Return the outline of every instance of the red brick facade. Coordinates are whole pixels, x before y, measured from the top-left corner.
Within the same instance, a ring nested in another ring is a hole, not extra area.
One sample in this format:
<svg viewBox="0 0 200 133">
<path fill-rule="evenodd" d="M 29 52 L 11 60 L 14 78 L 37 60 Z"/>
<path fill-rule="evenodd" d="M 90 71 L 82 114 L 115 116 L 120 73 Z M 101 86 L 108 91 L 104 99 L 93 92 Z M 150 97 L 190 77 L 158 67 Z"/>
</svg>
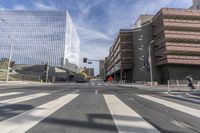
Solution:
<svg viewBox="0 0 200 133">
<path fill-rule="evenodd" d="M 155 39 L 154 45 L 156 60 L 156 65 L 175 64 L 181 64 L 200 65 L 200 15 L 200 11 L 196 10 L 179 9 L 163 8 L 156 14 L 152 21 L 153 27 L 153 33 L 154 41 Z"/>
</svg>

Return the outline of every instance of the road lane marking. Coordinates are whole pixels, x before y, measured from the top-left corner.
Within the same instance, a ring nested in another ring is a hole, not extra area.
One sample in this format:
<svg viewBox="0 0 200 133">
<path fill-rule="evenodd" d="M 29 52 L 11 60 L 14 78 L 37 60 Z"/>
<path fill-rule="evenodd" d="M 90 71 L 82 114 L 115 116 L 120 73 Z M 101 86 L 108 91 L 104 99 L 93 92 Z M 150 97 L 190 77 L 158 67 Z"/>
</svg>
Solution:
<svg viewBox="0 0 200 133">
<path fill-rule="evenodd" d="M 119 133 L 160 133 L 158 130 L 149 123 L 146 121 L 138 114 L 114 95 L 104 95 L 105 100 L 110 111 L 114 121 L 118 129 Z"/>
<path fill-rule="evenodd" d="M 194 131 L 199 132 L 198 129 L 196 129 L 192 126 L 184 122 L 173 120 L 170 122 L 172 123 L 178 127 L 180 128 L 184 128 L 187 129 L 188 128 Z"/>
<path fill-rule="evenodd" d="M 0 97 L 7 96 L 15 95 L 18 94 L 22 94 L 24 92 L 11 92 L 9 93 L 4 93 L 0 94 Z"/>
<path fill-rule="evenodd" d="M 6 100 L 0 101 L 0 107 L 8 105 L 17 103 L 29 100 L 37 98 L 44 96 L 46 96 L 50 94 L 48 93 L 37 93 L 35 94 L 24 96 L 19 97 Z"/>
<path fill-rule="evenodd" d="M 174 95 L 167 92 L 164 94 L 171 96 L 169 97 L 174 97 L 180 99 L 189 101 L 193 102 L 200 103 L 200 99 L 196 99 L 189 97 L 185 97 L 181 95 Z"/>
<path fill-rule="evenodd" d="M 196 96 L 189 93 L 187 93 L 185 94 L 193 98 L 197 98 L 200 99 L 200 96 Z"/>
<path fill-rule="evenodd" d="M 189 107 L 179 104 L 165 100 L 151 96 L 145 95 L 137 95 L 145 99 L 147 99 L 154 102 L 158 103 L 162 105 L 164 105 L 170 108 L 186 113 L 194 116 L 200 118 L 200 110 Z"/>
<path fill-rule="evenodd" d="M 50 115 L 68 103 L 78 96 L 80 94 L 68 94 L 66 95 L 54 100 L 47 103 L 39 106 L 31 110 L 25 112 L 21 114 L 11 118 L 4 121 L 0 122 L 0 126 L 1 132 L 6 133 L 21 133 L 25 132 L 37 124 Z"/>
<path fill-rule="evenodd" d="M 75 90 L 77 91 L 70 92 L 74 94 L 79 92 L 79 90 Z"/>
</svg>

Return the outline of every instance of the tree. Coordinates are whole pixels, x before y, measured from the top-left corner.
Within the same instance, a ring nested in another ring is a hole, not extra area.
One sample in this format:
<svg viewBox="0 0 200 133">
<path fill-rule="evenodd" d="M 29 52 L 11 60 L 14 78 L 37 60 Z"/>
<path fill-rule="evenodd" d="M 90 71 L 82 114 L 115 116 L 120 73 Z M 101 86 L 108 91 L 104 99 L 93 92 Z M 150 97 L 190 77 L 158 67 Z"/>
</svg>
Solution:
<svg viewBox="0 0 200 133">
<path fill-rule="evenodd" d="M 79 76 L 82 78 L 86 78 L 86 74 L 82 72 L 78 74 L 80 75 Z"/>
</svg>

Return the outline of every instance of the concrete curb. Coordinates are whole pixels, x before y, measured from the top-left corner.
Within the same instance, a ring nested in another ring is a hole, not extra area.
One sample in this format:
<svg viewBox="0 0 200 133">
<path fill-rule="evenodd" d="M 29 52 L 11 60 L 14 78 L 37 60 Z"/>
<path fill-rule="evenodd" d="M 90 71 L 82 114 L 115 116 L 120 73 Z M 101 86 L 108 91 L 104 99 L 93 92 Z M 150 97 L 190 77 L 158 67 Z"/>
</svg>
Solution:
<svg viewBox="0 0 200 133">
<path fill-rule="evenodd" d="M 118 85 L 114 85 L 120 87 L 135 88 L 148 90 L 153 91 L 157 91 L 155 90 L 160 91 L 167 91 L 165 92 L 169 91 L 169 88 L 166 86 L 151 86 L 141 85 L 131 84 L 133 85 L 129 84 L 116 84 Z M 173 87 L 175 88 L 170 88 L 170 91 L 173 92 L 192 92 L 190 91 L 192 90 L 187 87 Z"/>
</svg>

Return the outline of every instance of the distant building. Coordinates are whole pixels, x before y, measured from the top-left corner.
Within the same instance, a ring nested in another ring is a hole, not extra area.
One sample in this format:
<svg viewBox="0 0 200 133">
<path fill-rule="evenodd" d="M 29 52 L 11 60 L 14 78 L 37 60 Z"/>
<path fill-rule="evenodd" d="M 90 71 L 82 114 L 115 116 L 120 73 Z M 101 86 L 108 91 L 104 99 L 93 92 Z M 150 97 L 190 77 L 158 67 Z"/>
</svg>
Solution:
<svg viewBox="0 0 200 133">
<path fill-rule="evenodd" d="M 88 77 L 94 77 L 95 76 L 94 73 L 94 68 L 86 68 L 86 73 Z"/>
<path fill-rule="evenodd" d="M 144 80 L 148 80 L 150 76 L 149 77 L 149 72 L 147 72 L 145 67 L 144 64 L 144 60 L 149 58 L 148 57 L 148 44 L 151 39 L 152 41 L 152 35 L 150 21 L 151 20 L 153 16 L 151 15 L 141 15 L 136 22 L 133 27 L 133 29 L 121 29 L 118 34 L 117 37 L 114 42 L 112 47 L 110 48 L 109 55 L 106 59 L 107 78 L 111 75 L 115 81 L 120 81 L 123 79 L 127 81 L 125 82 L 131 82 L 134 80 L 140 81 Z"/>
<path fill-rule="evenodd" d="M 200 10 L 200 0 L 193 0 L 193 4 L 191 8 L 190 6 L 190 9 L 195 10 Z"/>
<path fill-rule="evenodd" d="M 67 58 L 66 61 L 63 67 L 63 68 L 73 72 L 78 73 L 79 71 L 79 67 L 75 64 L 69 62 Z"/>
<path fill-rule="evenodd" d="M 87 78 L 90 78 L 95 76 L 94 73 L 94 68 L 89 68 L 83 67 L 85 68 L 81 68 L 78 70 L 82 73 L 85 73 Z"/>
<path fill-rule="evenodd" d="M 133 53 L 132 38 L 132 29 L 120 29 L 120 30 L 117 36 L 114 41 L 112 46 L 109 51 L 109 54 L 106 60 L 106 75 L 107 77 L 112 76 L 115 81 L 119 81 L 126 77 L 126 80 L 129 82 L 133 81 L 132 80 L 132 69 L 133 65 L 132 62 L 133 58 L 132 53 Z"/>
<path fill-rule="evenodd" d="M 105 60 L 100 60 L 99 63 L 99 76 L 101 80 L 104 80 L 105 78 L 105 70 L 106 72 L 105 67 Z"/>
<path fill-rule="evenodd" d="M 0 24 L 1 29 L 0 34 L 0 58 L 8 58 L 11 46 L 11 41 L 7 36 L 14 36 L 14 42 L 12 60 L 17 64 L 25 64 L 38 65 L 42 64 L 47 63 L 52 66 L 64 66 L 67 59 L 69 63 L 75 64 L 77 66 L 79 65 L 79 61 L 80 41 L 77 32 L 68 12 L 64 11 L 33 11 L 1 10 L 0 15 L 5 22 L 1 21 Z"/>
</svg>

